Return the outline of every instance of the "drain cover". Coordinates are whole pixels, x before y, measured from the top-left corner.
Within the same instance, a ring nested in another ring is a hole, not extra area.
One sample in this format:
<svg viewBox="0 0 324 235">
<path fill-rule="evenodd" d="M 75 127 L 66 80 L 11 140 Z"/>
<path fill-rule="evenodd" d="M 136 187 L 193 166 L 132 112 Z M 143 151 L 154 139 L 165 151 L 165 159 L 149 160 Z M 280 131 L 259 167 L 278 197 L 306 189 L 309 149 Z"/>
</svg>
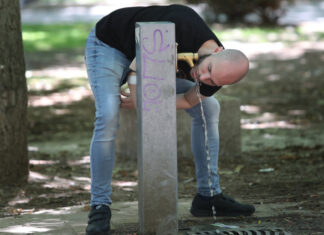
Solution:
<svg viewBox="0 0 324 235">
<path fill-rule="evenodd" d="M 270 229 L 266 228 L 243 228 L 245 229 L 239 228 L 241 229 L 216 229 L 208 231 L 201 231 L 189 232 L 186 234 L 191 235 L 292 235 L 288 232 L 286 232 L 281 229 L 275 228 Z"/>
</svg>

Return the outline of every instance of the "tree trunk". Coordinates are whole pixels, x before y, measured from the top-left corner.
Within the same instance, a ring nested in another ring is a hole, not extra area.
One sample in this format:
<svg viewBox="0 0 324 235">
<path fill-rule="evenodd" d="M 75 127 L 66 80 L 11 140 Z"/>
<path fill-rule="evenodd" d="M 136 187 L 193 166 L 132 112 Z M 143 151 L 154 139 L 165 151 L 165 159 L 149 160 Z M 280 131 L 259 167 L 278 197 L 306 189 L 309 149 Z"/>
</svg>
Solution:
<svg viewBox="0 0 324 235">
<path fill-rule="evenodd" d="M 25 66 L 22 41 L 19 0 L 0 0 L 0 183 L 2 184 L 22 182 L 27 180 L 28 172 L 27 129 L 26 131 L 27 123 L 27 91 L 25 73 Z"/>
</svg>

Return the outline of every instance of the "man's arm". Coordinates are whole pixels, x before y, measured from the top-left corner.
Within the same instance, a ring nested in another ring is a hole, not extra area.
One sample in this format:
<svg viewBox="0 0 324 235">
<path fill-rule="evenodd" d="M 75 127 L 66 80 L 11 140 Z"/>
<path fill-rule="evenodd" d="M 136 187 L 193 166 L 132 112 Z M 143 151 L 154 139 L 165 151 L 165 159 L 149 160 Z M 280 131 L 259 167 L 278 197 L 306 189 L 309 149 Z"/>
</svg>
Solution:
<svg viewBox="0 0 324 235">
<path fill-rule="evenodd" d="M 129 67 L 132 71 L 136 71 L 136 57 L 135 57 L 129 66 Z"/>
<path fill-rule="evenodd" d="M 121 90 L 120 93 L 121 94 L 120 97 L 121 102 L 120 106 L 121 108 L 132 109 L 136 109 L 137 102 L 136 99 L 136 80 L 135 83 L 131 84 L 133 83 L 128 82 L 128 87 L 130 91 L 129 93 Z M 130 72 L 129 76 L 136 76 L 136 73 L 134 72 Z"/>
<path fill-rule="evenodd" d="M 199 103 L 199 100 L 197 92 L 197 87 L 195 86 L 185 93 L 179 94 L 176 95 L 176 108 L 179 109 L 186 109 L 191 108 Z M 126 91 L 121 91 L 121 108 L 132 109 L 136 108 L 136 102 L 137 97 L 136 90 L 136 85 L 132 84 L 129 84 L 130 93 L 124 92 Z M 201 95 L 200 96 L 202 101 L 206 97 L 202 95 Z"/>
<path fill-rule="evenodd" d="M 197 89 L 199 89 L 195 86 L 193 87 L 185 93 L 181 94 L 177 94 L 176 101 L 176 105 L 177 109 L 186 109 L 191 108 L 198 104 L 200 101 L 198 95 Z M 205 99 L 205 96 L 204 96 L 200 94 L 201 100 Z"/>
<path fill-rule="evenodd" d="M 213 54 L 211 53 L 216 53 L 223 50 L 223 48 L 218 45 L 214 40 L 209 40 L 207 41 L 200 47 L 198 51 L 198 55 L 199 57 L 204 55 Z"/>
<path fill-rule="evenodd" d="M 198 104 L 199 102 L 198 94 L 196 85 L 190 89 L 190 90 L 185 93 L 179 94 L 177 94 L 176 99 L 176 108 L 179 109 L 186 109 L 191 108 Z M 137 100 L 136 89 L 136 84 L 128 84 L 130 91 L 130 93 L 121 92 L 121 94 L 125 97 L 121 97 L 121 108 L 136 109 Z M 129 67 L 134 71 L 136 70 L 136 57 L 132 62 Z M 136 77 L 136 72 L 132 72 L 128 75 L 130 76 L 135 75 Z M 200 94 L 201 100 L 202 100 L 206 97 Z M 214 46 L 213 42 L 210 44 Z M 209 42 L 208 45 L 210 45 Z"/>
</svg>

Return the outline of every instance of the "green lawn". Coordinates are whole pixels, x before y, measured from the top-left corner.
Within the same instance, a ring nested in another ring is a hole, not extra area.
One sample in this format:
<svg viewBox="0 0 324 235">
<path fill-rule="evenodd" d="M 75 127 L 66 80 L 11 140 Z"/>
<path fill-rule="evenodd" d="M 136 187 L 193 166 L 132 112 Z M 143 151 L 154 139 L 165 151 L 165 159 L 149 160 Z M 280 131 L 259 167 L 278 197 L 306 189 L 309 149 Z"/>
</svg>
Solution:
<svg viewBox="0 0 324 235">
<path fill-rule="evenodd" d="M 41 51 L 53 51 L 69 49 L 78 49 L 84 47 L 87 36 L 94 24 L 77 23 L 75 24 L 69 24 L 39 25 L 22 25 L 24 48 L 26 52 Z M 324 33 L 314 33 L 310 34 L 297 27 L 275 27 L 271 28 L 253 27 L 243 27 L 241 28 L 236 28 L 214 29 L 213 30 L 221 41 L 233 40 L 258 43 L 259 42 L 273 42 L 278 41 L 288 43 L 306 40 L 311 41 L 324 40 Z"/>
<path fill-rule="evenodd" d="M 321 32 L 309 32 L 305 31 L 305 28 L 299 27 L 270 27 L 272 28 L 266 27 L 244 27 L 240 28 L 230 28 L 223 30 L 213 30 L 216 35 L 222 40 L 226 41 L 227 40 L 235 40 L 249 42 L 274 42 L 281 41 L 279 42 L 289 43 L 301 41 L 319 41 L 324 39 L 324 34 Z"/>
<path fill-rule="evenodd" d="M 90 31 L 94 24 L 83 24 L 79 23 L 77 24 L 68 24 L 38 25 L 22 25 L 22 32 L 24 45 L 24 49 L 26 52 L 41 51 L 49 51 L 67 49 L 76 49 L 84 47 L 86 39 Z"/>
</svg>

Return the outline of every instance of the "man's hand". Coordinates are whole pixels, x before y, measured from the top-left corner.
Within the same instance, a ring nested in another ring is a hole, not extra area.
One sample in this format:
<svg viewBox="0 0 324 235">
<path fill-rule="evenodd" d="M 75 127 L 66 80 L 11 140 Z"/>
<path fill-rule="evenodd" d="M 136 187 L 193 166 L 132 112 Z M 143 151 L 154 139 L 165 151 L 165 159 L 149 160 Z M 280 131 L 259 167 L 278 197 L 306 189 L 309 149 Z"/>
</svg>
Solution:
<svg viewBox="0 0 324 235">
<path fill-rule="evenodd" d="M 130 92 L 128 92 L 125 90 L 121 90 L 120 93 L 120 100 L 121 102 L 120 107 L 123 108 L 130 109 L 134 109 L 135 107 L 133 100 L 133 99 Z"/>
</svg>

